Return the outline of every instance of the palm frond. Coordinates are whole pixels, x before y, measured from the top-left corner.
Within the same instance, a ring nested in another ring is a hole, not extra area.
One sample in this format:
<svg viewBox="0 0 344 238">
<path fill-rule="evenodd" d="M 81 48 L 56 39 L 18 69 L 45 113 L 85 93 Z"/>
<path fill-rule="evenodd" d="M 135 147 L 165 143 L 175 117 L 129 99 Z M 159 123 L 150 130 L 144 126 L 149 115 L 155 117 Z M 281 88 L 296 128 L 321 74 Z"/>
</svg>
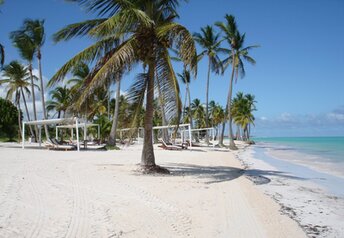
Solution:
<svg viewBox="0 0 344 238">
<path fill-rule="evenodd" d="M 71 24 L 65 27 L 59 31 L 54 34 L 53 37 L 54 42 L 58 42 L 64 40 L 68 40 L 75 37 L 84 36 L 88 34 L 90 30 L 97 26 L 105 21 L 106 21 L 106 17 L 101 19 L 97 19 L 87 20 L 83 22 Z"/>
<path fill-rule="evenodd" d="M 133 105 L 134 109 L 134 113 L 132 121 L 132 124 L 131 128 L 135 128 L 135 126 L 137 123 L 138 118 L 141 111 L 142 110 L 146 91 L 149 78 L 149 77 L 148 73 L 142 73 L 137 75 L 134 82 L 130 87 L 127 96 L 127 100 Z"/>
<path fill-rule="evenodd" d="M 176 45 L 173 48 L 177 49 L 180 57 L 186 66 L 190 68 L 190 70 L 195 77 L 197 74 L 197 53 L 195 45 L 194 40 L 190 32 L 183 26 L 175 22 L 171 22 L 158 27 L 157 32 L 159 39 L 169 39 L 170 44 L 171 46 Z"/>
<path fill-rule="evenodd" d="M 90 63 L 94 61 L 96 59 L 101 57 L 115 46 L 117 46 L 118 42 L 118 40 L 111 38 L 107 38 L 98 42 L 97 42 L 79 53 L 71 59 L 60 68 L 50 80 L 47 85 L 49 87 L 53 86 L 64 78 L 66 74 L 75 68 L 81 62 Z"/>
<path fill-rule="evenodd" d="M 116 71 L 131 67 L 136 61 L 135 52 L 137 42 L 135 38 L 131 38 L 130 40 L 124 42 L 120 45 L 113 51 L 100 60 L 98 65 L 95 69 L 90 75 L 90 77 L 87 83 L 87 86 L 77 102 L 77 108 L 85 101 L 86 97 L 92 93 L 96 89 L 100 87 L 106 80 L 108 76 L 112 74 Z"/>
<path fill-rule="evenodd" d="M 119 37 L 126 33 L 133 31 L 133 27 L 135 27 L 139 21 L 140 27 L 149 27 L 154 23 L 144 12 L 139 9 L 132 8 L 130 9 L 123 10 L 119 13 L 109 18 L 105 21 L 92 29 L 89 33 L 93 36 L 102 37 L 107 36 L 110 34 L 115 34 L 116 37 Z"/>
<path fill-rule="evenodd" d="M 156 80 L 159 80 L 160 89 L 164 98 L 163 99 L 166 112 L 166 118 L 171 121 L 173 118 L 177 118 L 178 123 L 180 120 L 182 105 L 180 97 L 180 91 L 179 84 L 172 66 L 171 60 L 169 56 L 168 51 L 162 48 L 159 53 L 158 60 L 156 68 L 157 76 Z"/>
<path fill-rule="evenodd" d="M 117 1 L 111 0 L 67 0 L 65 1 L 71 2 L 75 2 L 79 4 L 81 6 L 88 12 L 92 12 L 96 13 L 101 16 L 104 15 L 113 15 L 118 12 L 121 8 L 127 8 L 133 5 L 132 1 L 126 0 L 115 0 Z"/>
</svg>

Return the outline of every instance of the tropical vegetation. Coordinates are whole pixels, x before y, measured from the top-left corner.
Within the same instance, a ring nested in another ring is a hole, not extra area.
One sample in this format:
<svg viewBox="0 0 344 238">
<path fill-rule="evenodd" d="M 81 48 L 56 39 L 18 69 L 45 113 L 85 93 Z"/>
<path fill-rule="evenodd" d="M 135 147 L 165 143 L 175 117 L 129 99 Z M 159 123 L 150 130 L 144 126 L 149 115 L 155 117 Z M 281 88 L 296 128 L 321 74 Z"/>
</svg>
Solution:
<svg viewBox="0 0 344 238">
<path fill-rule="evenodd" d="M 11 101 L 0 98 L 0 116 L 1 114 L 0 121 L 0 139 L 4 138 L 9 141 L 13 141 L 16 134 L 17 131 L 18 133 L 18 138 L 20 138 L 20 133 L 18 125 L 18 117 L 20 117 L 21 113 L 19 113 L 18 109 Z"/>
<path fill-rule="evenodd" d="M 70 0 L 89 12 L 93 12 L 97 18 L 67 25 L 53 35 L 54 42 L 68 41 L 74 38 L 91 38 L 91 44 L 63 64 L 51 78 L 46 88 L 42 72 L 42 50 L 45 40 L 44 20 L 26 19 L 18 30 L 11 32 L 10 37 L 24 63 L 17 61 L 12 61 L 3 68 L 0 84 L 7 87 L 7 99 L 13 101 L 17 112 L 24 108 L 26 120 L 39 120 L 36 102 L 39 91 L 43 110 L 41 118 L 63 118 L 75 116 L 101 125 L 100 140 L 114 147 L 119 140 L 119 129 L 132 128 L 129 138 L 139 126 L 144 128 L 144 143 L 141 156 L 141 166 L 145 172 L 159 171 L 168 172 L 156 165 L 153 144 L 153 126 L 186 123 L 190 123 L 193 128 L 203 128 L 214 127 L 220 146 L 224 146 L 223 140 L 226 122 L 228 122 L 229 149 L 236 149 L 234 139 L 249 140 L 251 131 L 255 119 L 253 114 L 256 109 L 254 95 L 239 92 L 232 100 L 233 86 L 239 77 L 244 77 L 245 73 L 244 61 L 255 65 L 255 61 L 249 53 L 256 45 L 245 46 L 246 35 L 239 32 L 234 16 L 226 14 L 224 22 L 216 22 L 214 26 L 208 25 L 201 28 L 200 32 L 190 33 L 187 28 L 177 23 L 178 14 L 177 9 L 182 0 L 128 0 L 123 1 L 101 0 Z M 224 106 L 211 99 L 210 81 L 212 73 L 223 74 L 230 68 L 228 95 Z M 205 102 L 191 96 L 191 78 L 197 78 L 197 65 L 204 57 L 207 61 L 207 75 L 198 75 L 205 78 Z M 121 85 L 133 68 L 137 68 L 139 72 L 134 78 L 128 90 L 122 95 Z M 11 129 L 20 131 L 22 117 L 20 113 L 11 113 L 16 115 L 16 125 Z M 4 60 L 4 48 L 0 44 L 0 62 L 2 67 Z M 178 72 L 173 60 L 182 63 L 182 70 Z M 30 135 L 37 137 L 37 127 L 30 128 Z M 185 88 L 183 103 L 179 82 Z M 168 140 L 167 130 L 162 130 L 163 139 Z M 233 132 L 232 122 L 237 126 L 235 136 Z M 112 98 L 112 88 L 115 88 L 116 98 Z M 46 136 L 49 137 L 49 128 L 45 128 Z M 28 108 L 28 97 L 33 106 Z M 45 93 L 48 89 L 48 97 L 46 102 Z M 196 47 L 200 48 L 200 53 L 196 53 Z M 38 75 L 33 74 L 37 68 Z M 209 142 L 205 132 L 206 141 Z"/>
</svg>

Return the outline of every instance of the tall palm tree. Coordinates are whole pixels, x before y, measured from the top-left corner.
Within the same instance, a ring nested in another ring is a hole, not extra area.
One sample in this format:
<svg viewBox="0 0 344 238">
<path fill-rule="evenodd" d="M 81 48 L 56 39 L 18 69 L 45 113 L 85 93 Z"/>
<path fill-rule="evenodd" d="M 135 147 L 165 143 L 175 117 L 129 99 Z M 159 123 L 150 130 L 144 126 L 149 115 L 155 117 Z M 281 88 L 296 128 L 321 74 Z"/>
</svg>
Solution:
<svg viewBox="0 0 344 238">
<path fill-rule="evenodd" d="M 186 89 L 185 90 L 185 99 L 183 112 L 187 112 L 188 118 L 189 118 L 188 121 L 192 127 L 193 124 L 191 110 L 186 110 L 186 102 L 188 102 L 188 108 L 191 108 L 191 96 L 190 89 L 189 85 L 191 81 L 191 76 L 189 71 L 185 69 L 184 69 L 183 73 L 178 75 L 180 79 L 185 85 Z"/>
<path fill-rule="evenodd" d="M 15 95 L 15 102 L 20 112 L 20 100 L 22 99 L 25 107 L 26 113 L 28 120 L 30 120 L 30 115 L 28 109 L 26 100 L 25 93 L 30 95 L 29 85 L 30 87 L 29 79 L 30 79 L 29 75 L 28 68 L 23 66 L 17 61 L 13 61 L 4 67 L 3 79 L 0 80 L 0 85 L 4 84 L 8 85 L 6 86 L 7 92 L 6 99 L 11 100 Z M 21 128 L 20 119 L 18 117 L 19 128 Z M 30 131 L 31 135 L 34 135 L 31 126 Z"/>
<path fill-rule="evenodd" d="M 229 148 L 233 150 L 237 149 L 233 139 L 232 127 L 231 104 L 233 87 L 233 83 L 234 77 L 237 81 L 238 76 L 244 77 L 245 73 L 243 59 L 252 64 L 255 64 L 255 60 L 249 55 L 249 52 L 252 48 L 259 47 L 256 45 L 245 47 L 244 48 L 245 34 L 241 34 L 238 30 L 236 21 L 234 16 L 226 14 L 225 17 L 226 23 L 221 22 L 217 22 L 216 25 L 220 28 L 224 35 L 224 39 L 226 40 L 229 45 L 229 49 L 225 50 L 228 56 L 227 58 L 223 60 L 223 66 L 225 70 L 231 63 L 232 67 L 232 72 L 230 77 L 228 97 L 227 98 L 227 107 L 229 127 L 229 139 L 230 141 Z"/>
<path fill-rule="evenodd" d="M 122 73 L 121 72 L 117 72 L 116 74 L 115 72 L 116 93 L 116 97 L 114 114 L 110 134 L 108 145 L 116 145 L 116 134 L 119 116 L 120 104 L 120 93 Z M 107 106 L 109 107 L 109 105 Z M 109 108 L 107 109 L 109 110 Z"/>
<path fill-rule="evenodd" d="M 177 15 L 176 9 L 180 0 L 134 0 L 130 1 L 96 0 L 74 0 L 90 11 L 107 17 L 69 25 L 54 35 L 55 41 L 67 40 L 74 37 L 87 35 L 95 39 L 96 43 L 87 48 L 68 61 L 51 79 L 51 84 L 62 79 L 70 69 L 80 61 L 90 62 L 96 60 L 97 62 L 89 81 L 88 87 L 79 103 L 84 99 L 98 86 L 104 84 L 108 75 L 120 70 L 130 69 L 135 63 L 140 63 L 148 68 L 147 73 L 139 74 L 129 93 L 131 99 L 138 107 L 140 111 L 146 91 L 146 106 L 144 132 L 144 142 L 141 159 L 141 165 L 144 170 L 153 171 L 159 170 L 155 163 L 152 136 L 154 88 L 155 80 L 159 80 L 161 88 L 164 92 L 170 116 L 180 115 L 181 107 L 178 83 L 170 60 L 169 49 L 176 45 L 185 64 L 190 67 L 194 62 L 196 51 L 192 37 L 186 28 L 175 22 Z M 193 67 L 194 72 L 197 67 Z"/>
<path fill-rule="evenodd" d="M 25 35 L 22 34 L 22 31 L 18 30 L 20 31 L 14 31 L 10 33 L 10 37 L 14 45 L 19 51 L 20 54 L 22 58 L 28 62 L 28 68 L 30 77 L 31 85 L 32 102 L 33 106 L 33 112 L 34 120 L 37 120 L 36 99 L 35 95 L 34 76 L 32 71 L 33 69 L 32 63 L 33 61 L 35 50 L 33 43 L 29 37 Z M 38 130 L 37 126 L 34 126 L 35 130 L 35 132 L 36 142 L 38 139 Z"/>
<path fill-rule="evenodd" d="M 220 46 L 221 42 L 220 38 L 220 34 L 214 32 L 214 30 L 212 26 L 207 25 L 206 27 L 201 28 L 201 33 L 194 33 L 194 38 L 197 43 L 204 49 L 198 56 L 198 60 L 202 60 L 203 56 L 207 56 L 208 58 L 208 68 L 206 88 L 206 98 L 205 121 L 205 127 L 209 127 L 209 112 L 208 108 L 209 104 L 208 102 L 209 98 L 209 90 L 210 74 L 211 70 L 217 73 L 219 73 L 220 65 L 221 61 L 219 58 L 218 54 L 221 50 Z"/>
<path fill-rule="evenodd" d="M 35 52 L 36 57 L 38 61 L 38 65 L 39 75 L 40 85 L 41 99 L 43 111 L 43 119 L 47 119 L 47 116 L 45 103 L 44 86 L 42 72 L 41 62 L 42 54 L 41 49 L 43 45 L 45 40 L 44 21 L 45 20 L 39 20 L 25 19 L 21 30 L 21 34 L 22 34 L 29 37 L 29 38 L 32 42 Z M 47 127 L 45 124 L 44 129 L 45 127 L 45 133 L 47 138 L 49 138 L 49 132 Z"/>
<path fill-rule="evenodd" d="M 63 113 L 63 119 L 65 116 L 65 114 L 69 106 L 70 106 L 72 97 L 71 96 L 71 90 L 65 86 L 63 87 L 58 87 L 51 91 L 50 90 L 51 100 L 47 101 L 47 110 L 50 111 L 55 110 L 57 113 L 57 118 L 61 118 L 61 113 Z"/>
</svg>

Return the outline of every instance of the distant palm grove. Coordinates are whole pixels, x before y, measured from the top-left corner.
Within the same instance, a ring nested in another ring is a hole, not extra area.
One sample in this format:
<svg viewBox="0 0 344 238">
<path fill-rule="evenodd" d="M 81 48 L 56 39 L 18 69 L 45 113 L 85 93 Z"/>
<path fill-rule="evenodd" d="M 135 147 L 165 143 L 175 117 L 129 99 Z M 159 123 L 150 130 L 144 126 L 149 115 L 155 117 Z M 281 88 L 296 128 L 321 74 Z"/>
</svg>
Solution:
<svg viewBox="0 0 344 238">
<path fill-rule="evenodd" d="M 194 128 L 215 128 L 215 136 L 219 146 L 236 150 L 235 140 L 243 140 L 250 141 L 250 133 L 255 120 L 253 113 L 256 109 L 255 95 L 240 92 L 233 96 L 233 88 L 237 79 L 245 76 L 245 63 L 256 64 L 255 60 L 250 56 L 250 52 L 257 45 L 245 46 L 246 34 L 239 31 L 235 17 L 227 14 L 221 21 L 202 27 L 197 33 L 192 33 L 184 26 L 177 23 L 179 0 L 68 0 L 79 5 L 87 12 L 94 12 L 99 18 L 73 23 L 56 32 L 52 37 L 55 43 L 80 38 L 92 39 L 92 43 L 62 65 L 46 84 L 43 80 L 44 69 L 42 64 L 46 59 L 42 50 L 47 37 L 45 33 L 44 19 L 26 19 L 18 29 L 13 29 L 9 37 L 22 59 L 6 62 L 6 48 L 0 43 L 0 61 L 1 72 L 0 87 L 5 88 L 7 104 L 4 99 L 0 105 L 0 111 L 8 116 L 8 120 L 0 120 L 5 125 L 0 125 L 0 138 L 14 139 L 16 134 L 21 141 L 21 120 L 33 120 L 78 117 L 99 124 L 101 128 L 101 140 L 112 146 L 118 141 L 118 129 L 144 127 L 144 141 L 141 158 L 141 165 L 144 170 L 153 171 L 160 168 L 156 165 L 153 147 L 153 127 L 189 123 Z M 224 74 L 228 80 L 228 94 L 223 96 L 226 100 L 226 104 L 222 105 L 209 98 L 209 92 L 215 89 L 208 87 L 214 74 Z M 204 102 L 194 96 L 196 92 L 192 92 L 192 80 L 205 78 L 205 92 L 197 92 L 205 95 Z M 132 79 L 132 84 L 124 94 L 121 88 L 121 80 L 128 80 L 126 76 L 134 67 L 142 71 Z M 207 75 L 197 74 L 197 66 L 200 61 L 208 62 Z M 27 136 L 38 139 L 38 129 L 36 125 L 29 128 Z M 44 132 L 46 139 L 55 131 L 45 125 Z M 174 67 L 176 63 L 184 65 L 179 73 Z M 11 125 L 10 130 L 4 130 L 6 123 Z M 180 90 L 179 83 L 184 85 L 185 91 Z M 38 101 L 43 111 L 38 113 Z M 205 134 L 206 140 L 210 144 L 209 134 Z M 115 98 L 110 97 L 115 89 Z M 223 138 L 229 138 L 228 144 Z M 7 3 L 0 0 L 0 5 Z"/>
</svg>

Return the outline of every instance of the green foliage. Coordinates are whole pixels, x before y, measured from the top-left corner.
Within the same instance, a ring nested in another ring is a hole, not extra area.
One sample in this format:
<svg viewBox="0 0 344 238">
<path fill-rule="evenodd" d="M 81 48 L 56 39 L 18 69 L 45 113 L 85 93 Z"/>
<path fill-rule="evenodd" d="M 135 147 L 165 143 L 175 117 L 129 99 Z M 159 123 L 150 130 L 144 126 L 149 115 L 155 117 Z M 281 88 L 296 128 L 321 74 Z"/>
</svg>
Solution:
<svg viewBox="0 0 344 238">
<path fill-rule="evenodd" d="M 17 132 L 18 128 L 18 110 L 15 105 L 11 102 L 2 98 L 0 98 L 0 116 L 1 114 L 0 121 L 0 137 L 4 137 L 5 136 L 9 138 L 9 140 L 13 140 Z"/>
<path fill-rule="evenodd" d="M 107 141 L 108 138 L 110 134 L 111 128 L 111 122 L 108 118 L 108 117 L 104 115 L 100 115 L 96 120 L 94 120 L 95 123 L 100 125 L 100 138 L 98 138 L 102 141 Z"/>
<path fill-rule="evenodd" d="M 250 124 L 254 125 L 254 122 L 255 118 L 253 114 L 253 113 L 256 109 L 255 104 L 256 103 L 255 98 L 253 95 L 249 94 L 244 95 L 242 92 L 238 92 L 236 96 L 233 100 L 232 103 L 231 112 L 234 123 L 238 125 L 244 130 L 246 140 L 247 139 L 249 139 L 249 126 Z"/>
</svg>

